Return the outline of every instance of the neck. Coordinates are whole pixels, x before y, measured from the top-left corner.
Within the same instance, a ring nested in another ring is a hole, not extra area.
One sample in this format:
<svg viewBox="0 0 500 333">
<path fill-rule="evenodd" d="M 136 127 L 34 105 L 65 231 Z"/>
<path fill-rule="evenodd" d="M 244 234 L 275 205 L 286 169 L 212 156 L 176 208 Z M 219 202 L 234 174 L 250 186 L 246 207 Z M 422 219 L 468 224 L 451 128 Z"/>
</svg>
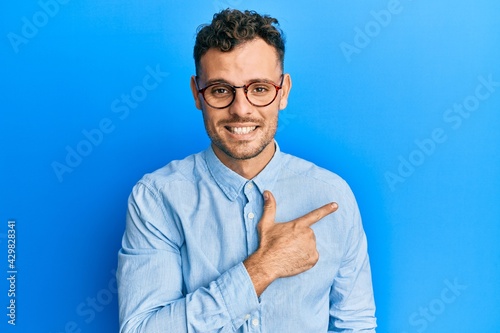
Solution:
<svg viewBox="0 0 500 333">
<path fill-rule="evenodd" d="M 271 143 L 267 145 L 261 153 L 253 158 L 241 160 L 232 158 L 226 154 L 216 146 L 212 144 L 213 149 L 215 154 L 224 165 L 241 176 L 249 180 L 252 179 L 260 173 L 270 161 L 274 155 L 276 148 L 273 140 Z"/>
</svg>

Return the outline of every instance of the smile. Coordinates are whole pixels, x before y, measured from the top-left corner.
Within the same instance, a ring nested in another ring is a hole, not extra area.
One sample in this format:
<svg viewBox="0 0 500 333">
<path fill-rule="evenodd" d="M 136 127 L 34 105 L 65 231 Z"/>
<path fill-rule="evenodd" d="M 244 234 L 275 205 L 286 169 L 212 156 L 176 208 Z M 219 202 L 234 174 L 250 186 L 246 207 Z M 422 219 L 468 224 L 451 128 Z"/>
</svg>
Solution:
<svg viewBox="0 0 500 333">
<path fill-rule="evenodd" d="M 238 127 L 234 127 L 226 126 L 226 130 L 227 129 L 232 133 L 236 134 L 241 135 L 247 134 L 253 131 L 258 127 L 256 126 Z"/>
</svg>

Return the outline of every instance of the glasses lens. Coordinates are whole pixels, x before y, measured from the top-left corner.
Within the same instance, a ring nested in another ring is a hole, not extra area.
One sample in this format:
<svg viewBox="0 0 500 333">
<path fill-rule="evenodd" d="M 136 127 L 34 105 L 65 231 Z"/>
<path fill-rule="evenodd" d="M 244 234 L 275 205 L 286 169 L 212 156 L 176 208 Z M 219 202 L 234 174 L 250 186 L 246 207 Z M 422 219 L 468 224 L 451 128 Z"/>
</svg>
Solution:
<svg viewBox="0 0 500 333">
<path fill-rule="evenodd" d="M 222 108 L 228 106 L 232 101 L 234 97 L 234 91 L 232 87 L 228 85 L 224 84 L 213 84 L 215 85 L 208 86 L 204 93 L 204 97 L 207 103 L 211 106 L 217 108 Z"/>
<path fill-rule="evenodd" d="M 247 95 L 249 101 L 253 104 L 257 106 L 265 106 L 273 102 L 277 94 L 277 90 L 274 85 L 264 82 L 256 82 L 249 85 Z"/>
</svg>

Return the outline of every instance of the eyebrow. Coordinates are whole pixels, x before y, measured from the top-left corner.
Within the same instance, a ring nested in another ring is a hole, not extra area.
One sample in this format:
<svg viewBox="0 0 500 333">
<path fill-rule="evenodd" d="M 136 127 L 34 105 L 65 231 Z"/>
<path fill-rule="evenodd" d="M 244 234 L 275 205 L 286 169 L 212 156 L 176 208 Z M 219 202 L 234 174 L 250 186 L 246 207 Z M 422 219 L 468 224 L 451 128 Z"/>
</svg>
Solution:
<svg viewBox="0 0 500 333">
<path fill-rule="evenodd" d="M 235 86 L 234 84 L 222 78 L 213 78 L 215 79 L 211 79 L 206 82 L 205 81 L 205 86 L 208 86 L 212 84 L 221 83 L 230 85 Z M 256 82 L 270 82 L 275 83 L 274 81 L 267 78 L 255 78 L 250 80 L 249 80 L 244 84 L 248 84 Z"/>
<path fill-rule="evenodd" d="M 231 83 L 226 80 L 222 78 L 213 78 L 215 79 L 211 79 L 205 82 L 206 87 L 207 86 L 215 83 L 219 83 L 230 84 L 231 86 Z"/>
</svg>

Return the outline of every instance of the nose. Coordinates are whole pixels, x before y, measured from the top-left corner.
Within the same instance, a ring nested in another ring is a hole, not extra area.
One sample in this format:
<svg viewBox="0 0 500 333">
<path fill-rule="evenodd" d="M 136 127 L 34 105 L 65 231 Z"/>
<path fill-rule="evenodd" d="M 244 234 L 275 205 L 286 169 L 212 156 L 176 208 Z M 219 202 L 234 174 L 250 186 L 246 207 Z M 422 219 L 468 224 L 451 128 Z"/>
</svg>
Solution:
<svg viewBox="0 0 500 333">
<path fill-rule="evenodd" d="M 233 102 L 229 107 L 229 112 L 230 114 L 234 114 L 242 117 L 251 114 L 253 111 L 253 107 L 247 99 L 245 95 L 244 88 L 242 87 L 236 89 L 235 98 Z"/>
</svg>

